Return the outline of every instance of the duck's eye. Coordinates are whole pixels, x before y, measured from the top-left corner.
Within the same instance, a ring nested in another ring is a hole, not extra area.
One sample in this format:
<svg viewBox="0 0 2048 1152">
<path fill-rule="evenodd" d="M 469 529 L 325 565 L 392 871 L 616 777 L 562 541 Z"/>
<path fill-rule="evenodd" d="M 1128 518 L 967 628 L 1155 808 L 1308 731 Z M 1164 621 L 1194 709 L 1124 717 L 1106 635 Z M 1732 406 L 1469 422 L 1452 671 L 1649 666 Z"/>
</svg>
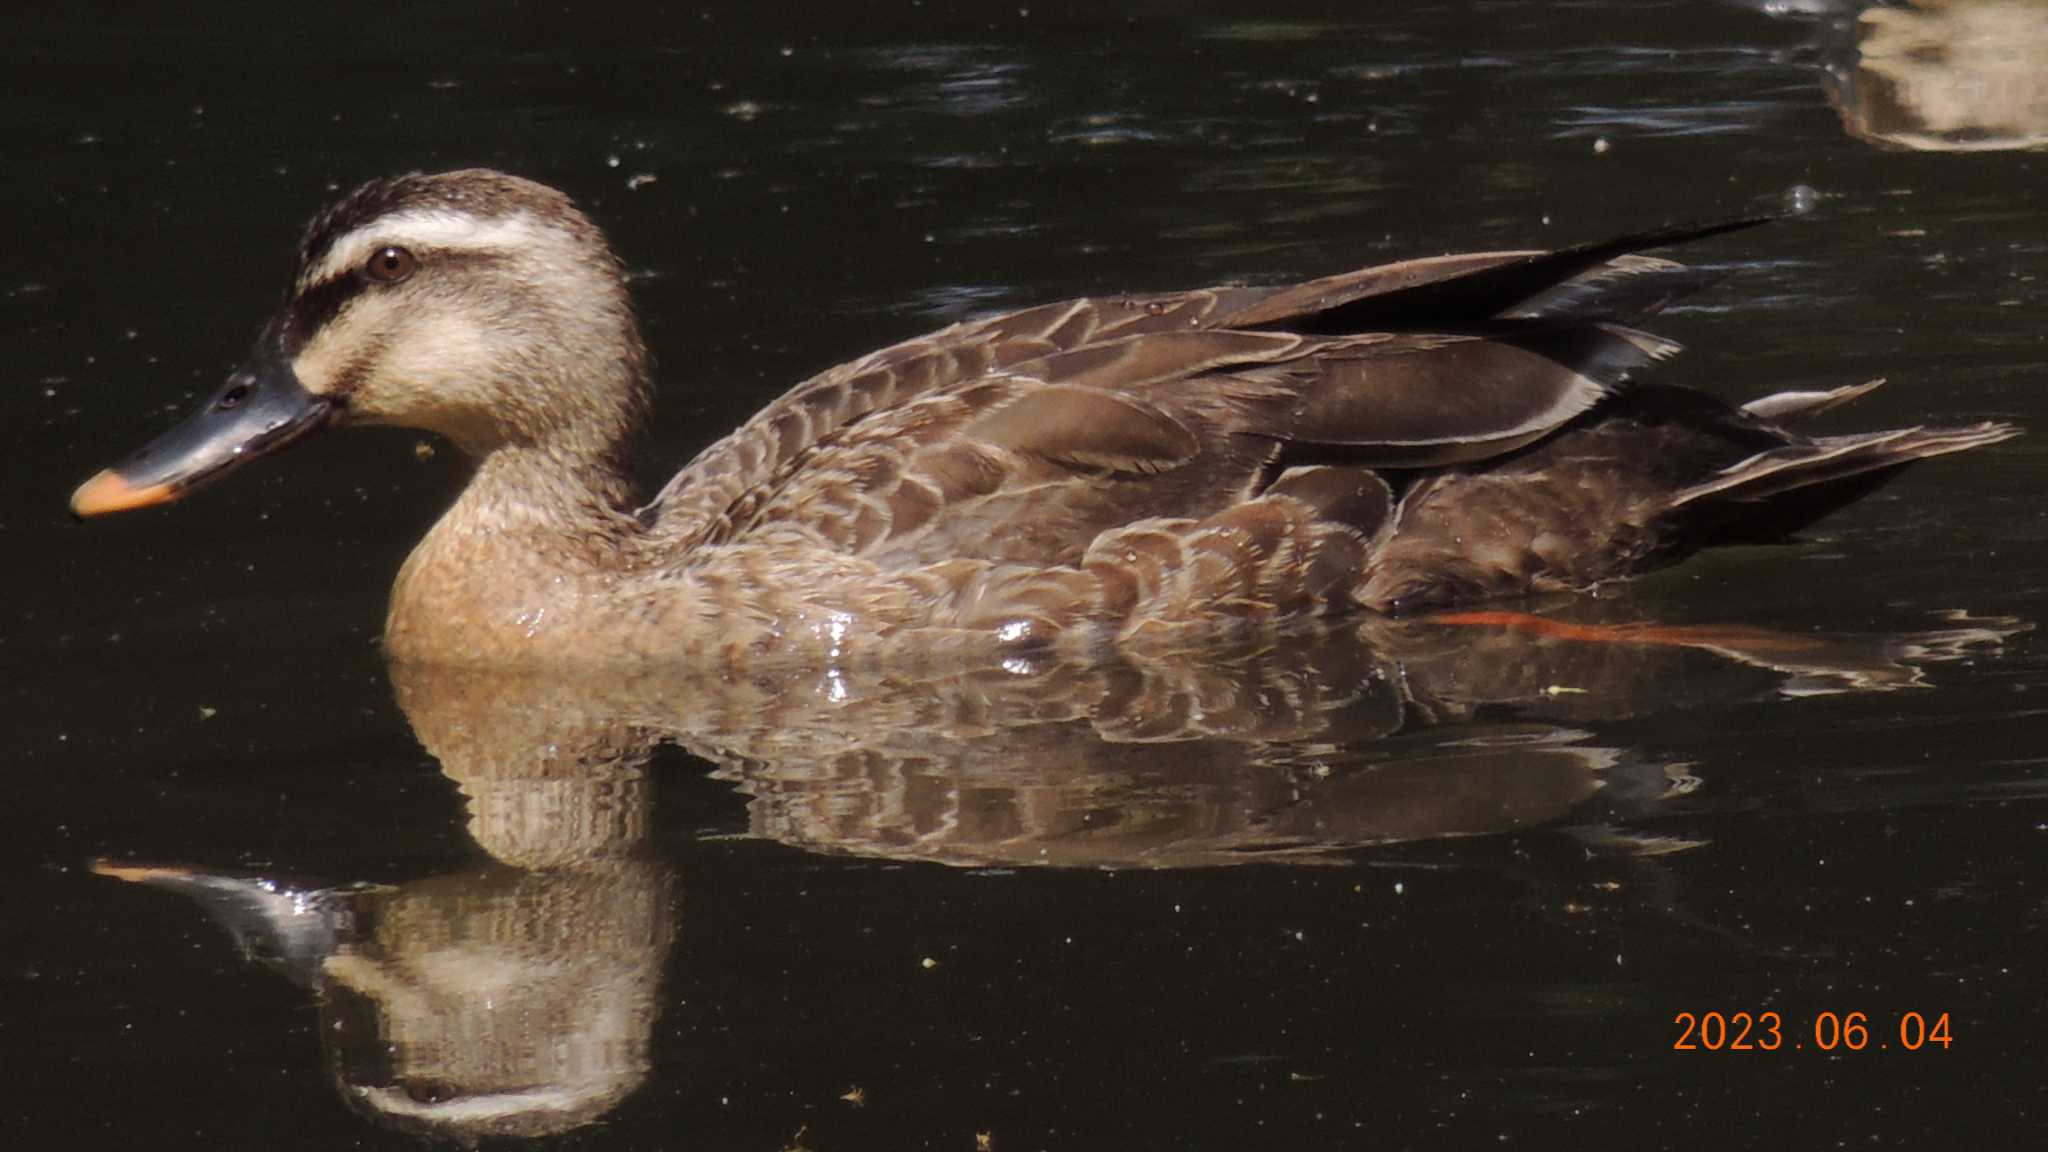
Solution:
<svg viewBox="0 0 2048 1152">
<path fill-rule="evenodd" d="M 438 1104 L 453 1100 L 461 1096 L 460 1090 L 451 1085 L 437 1081 L 422 1079 L 407 1079 L 402 1082 L 402 1087 L 407 1096 L 415 1102 L 425 1104 Z"/>
<path fill-rule="evenodd" d="M 365 274 L 372 280 L 380 283 L 393 284 L 401 282 L 411 276 L 417 267 L 417 260 L 409 250 L 395 246 L 387 246 L 374 253 L 369 259 L 365 267 Z"/>
</svg>

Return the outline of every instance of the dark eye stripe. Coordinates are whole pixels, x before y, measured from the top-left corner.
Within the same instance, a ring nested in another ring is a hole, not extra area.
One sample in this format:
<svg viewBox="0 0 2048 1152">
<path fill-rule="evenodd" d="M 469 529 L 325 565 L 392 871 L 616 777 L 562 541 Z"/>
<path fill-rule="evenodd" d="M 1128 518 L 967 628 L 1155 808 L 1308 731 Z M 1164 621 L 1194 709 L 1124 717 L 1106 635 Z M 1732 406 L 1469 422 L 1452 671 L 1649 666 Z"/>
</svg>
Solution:
<svg viewBox="0 0 2048 1152">
<path fill-rule="evenodd" d="M 282 352 L 288 357 L 295 355 L 354 298 L 372 289 L 386 289 L 390 286 L 369 279 L 361 265 L 339 272 L 330 278 L 308 287 L 289 300 L 285 309 L 282 328 Z M 430 252 L 412 250 L 416 265 L 430 261 L 437 268 L 488 267 L 498 263 L 504 258 L 502 253 L 485 251 L 437 250 Z"/>
<path fill-rule="evenodd" d="M 297 295 L 287 306 L 287 319 L 283 335 L 283 351 L 287 357 L 296 355 L 322 326 L 332 319 L 352 299 L 366 290 L 368 284 L 352 270 L 310 287 Z"/>
</svg>

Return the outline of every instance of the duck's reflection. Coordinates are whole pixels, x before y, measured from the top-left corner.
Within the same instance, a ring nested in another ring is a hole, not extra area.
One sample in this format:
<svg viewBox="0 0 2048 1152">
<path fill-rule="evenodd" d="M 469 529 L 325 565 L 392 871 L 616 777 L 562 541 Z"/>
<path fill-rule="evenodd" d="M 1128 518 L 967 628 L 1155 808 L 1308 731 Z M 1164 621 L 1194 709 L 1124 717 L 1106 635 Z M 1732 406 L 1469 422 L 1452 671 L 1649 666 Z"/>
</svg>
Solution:
<svg viewBox="0 0 2048 1152">
<path fill-rule="evenodd" d="M 1922 151 L 1989 151 L 2048 147 L 2048 0 L 1908 0 L 1904 3 L 1870 3 L 1851 0 L 1813 0 L 1807 3 L 1752 4 L 1774 14 L 1819 18 L 1828 94 L 1850 136 L 1881 146 Z"/>
<path fill-rule="evenodd" d="M 613 734 L 558 723 L 516 706 L 443 718 L 491 733 L 443 760 L 468 797 L 470 835 L 492 860 L 481 866 L 390 887 L 367 885 L 319 888 L 187 868 L 97 864 L 100 873 L 180 891 L 200 903 L 237 939 L 243 950 L 315 992 L 329 1067 L 345 1098 L 381 1121 L 427 1136 L 540 1136 L 581 1126 L 607 1113 L 646 1078 L 660 984 L 677 912 L 670 870 L 644 852 L 648 803 L 644 744 L 627 752 L 607 743 Z"/>
<path fill-rule="evenodd" d="M 1600 719 L 1756 694 L 1886 690 L 1921 685 L 1923 666 L 2001 642 L 2014 623 L 1958 619 L 1937 630 L 1892 637 L 1817 637 L 1738 628 L 1679 628 L 1600 622 L 1593 602 L 1568 621 L 1492 611 L 1408 622 L 1369 621 L 1321 635 L 1218 652 L 1073 664 L 1014 659 L 998 669 L 739 676 L 673 674 L 514 676 L 395 666 L 397 696 L 419 739 L 468 799 L 468 832 L 492 863 L 400 885 L 307 888 L 195 869 L 100 862 L 101 873 L 183 892 L 208 909 L 252 954 L 316 991 L 333 1073 L 347 1098 L 386 1123 L 454 1139 L 561 1132 L 599 1118 L 643 1082 L 678 905 L 670 872 L 649 852 L 648 760 L 667 741 L 707 759 L 747 797 L 752 834 L 809 850 L 980 867 L 1189 868 L 1254 862 L 1323 862 L 1362 845 L 1560 825 L 1610 825 L 1685 790 L 1693 778 L 1649 753 L 1604 745 L 1586 729 Z"/>
</svg>

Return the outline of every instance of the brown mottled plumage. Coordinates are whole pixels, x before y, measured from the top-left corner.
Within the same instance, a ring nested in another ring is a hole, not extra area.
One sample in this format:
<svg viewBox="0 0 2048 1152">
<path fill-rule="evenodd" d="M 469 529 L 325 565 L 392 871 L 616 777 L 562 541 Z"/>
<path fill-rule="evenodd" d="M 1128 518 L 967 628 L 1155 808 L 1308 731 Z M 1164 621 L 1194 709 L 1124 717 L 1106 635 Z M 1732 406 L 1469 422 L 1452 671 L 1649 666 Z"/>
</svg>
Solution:
<svg viewBox="0 0 2048 1152">
<path fill-rule="evenodd" d="M 631 506 L 622 453 L 647 395 L 647 364 L 618 265 L 597 229 L 557 191 L 498 173 L 476 170 L 372 182 L 315 220 L 287 308 L 214 407 L 283 405 L 293 415 L 236 435 L 260 451 L 322 421 L 393 423 L 445 433 L 479 461 L 474 480 L 405 564 L 394 590 L 385 639 L 397 658 L 438 662 L 717 660 L 729 666 L 1172 642 L 1355 610 L 1383 612 L 1591 584 L 1664 564 L 1708 543 L 1781 535 L 1862 494 L 1912 460 L 1999 441 L 2016 432 L 2002 423 L 1809 439 L 1774 423 L 1846 399 L 1849 392 L 1780 394 L 1739 410 L 1691 389 L 1631 385 L 1630 374 L 1677 348 L 1630 325 L 1713 276 L 1635 253 L 1753 223 L 1646 234 L 1557 252 L 1481 253 L 1402 262 L 1275 289 L 1228 288 L 1070 301 L 955 325 L 821 373 L 704 451 L 642 508 Z M 73 504 L 84 514 L 168 499 L 254 451 L 180 471 L 158 445 L 81 489 Z"/>
</svg>

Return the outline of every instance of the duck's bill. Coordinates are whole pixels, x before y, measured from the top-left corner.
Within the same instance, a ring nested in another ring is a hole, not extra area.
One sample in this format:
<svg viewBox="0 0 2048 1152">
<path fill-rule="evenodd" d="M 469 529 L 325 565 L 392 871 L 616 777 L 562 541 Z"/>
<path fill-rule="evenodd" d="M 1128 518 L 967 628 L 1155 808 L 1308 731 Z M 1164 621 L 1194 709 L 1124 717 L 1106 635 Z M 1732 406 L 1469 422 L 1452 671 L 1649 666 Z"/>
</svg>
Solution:
<svg viewBox="0 0 2048 1152">
<path fill-rule="evenodd" d="M 265 359 L 251 364 L 231 375 L 225 386 L 200 409 L 113 468 L 99 472 L 74 491 L 70 508 L 82 518 L 165 503 L 176 499 L 251 460 L 281 448 L 327 423 L 333 403 L 304 389 L 286 363 Z"/>
</svg>

